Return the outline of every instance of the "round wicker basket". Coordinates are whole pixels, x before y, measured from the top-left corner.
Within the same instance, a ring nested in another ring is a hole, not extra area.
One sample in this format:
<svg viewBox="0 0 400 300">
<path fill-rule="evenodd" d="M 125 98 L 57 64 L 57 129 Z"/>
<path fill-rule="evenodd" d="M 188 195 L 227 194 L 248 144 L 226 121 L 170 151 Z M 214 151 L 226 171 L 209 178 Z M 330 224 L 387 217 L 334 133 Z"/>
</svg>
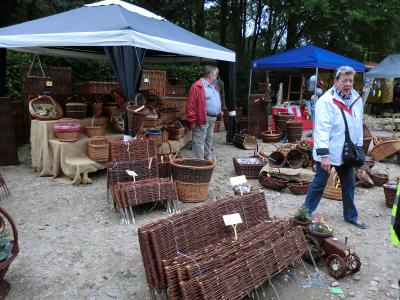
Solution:
<svg viewBox="0 0 400 300">
<path fill-rule="evenodd" d="M 208 190 L 209 182 L 205 183 L 190 183 L 178 181 L 175 181 L 176 185 L 177 192 L 178 198 L 179 201 L 185 203 L 196 203 L 204 201 L 207 198 L 208 194 Z"/>
<path fill-rule="evenodd" d="M 91 126 L 86 126 L 86 132 L 89 138 L 91 138 L 97 136 L 105 136 L 106 134 L 106 125 L 102 125 L 100 124 L 100 120 L 95 114 L 92 118 L 91 122 Z M 97 125 L 94 125 L 94 121 L 95 117 L 97 120 Z"/>
<path fill-rule="evenodd" d="M 97 136 L 90 138 L 88 141 L 87 147 L 88 157 L 93 160 L 97 162 L 105 162 L 109 160 L 109 140 L 103 136 Z"/>
</svg>

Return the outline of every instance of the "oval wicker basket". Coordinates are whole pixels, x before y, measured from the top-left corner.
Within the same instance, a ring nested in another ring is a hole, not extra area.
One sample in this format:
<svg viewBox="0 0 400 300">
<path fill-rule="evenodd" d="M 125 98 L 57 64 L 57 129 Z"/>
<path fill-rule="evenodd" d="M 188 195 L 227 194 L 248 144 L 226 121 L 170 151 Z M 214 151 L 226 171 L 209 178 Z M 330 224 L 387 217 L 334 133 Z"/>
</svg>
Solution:
<svg viewBox="0 0 400 300">
<path fill-rule="evenodd" d="M 57 138 L 58 139 L 63 142 L 73 142 L 78 140 L 79 139 L 79 135 L 81 128 L 80 124 L 75 120 L 73 119 L 62 119 L 61 122 L 54 124 L 54 132 Z"/>
<path fill-rule="evenodd" d="M 388 182 L 389 181 L 389 177 L 388 174 L 378 173 L 374 173 L 370 174 L 370 176 L 373 181 L 376 187 L 377 186 L 382 186 Z"/>
<path fill-rule="evenodd" d="M 11 226 L 13 237 L 11 253 L 12 254 L 5 259 L 1 261 L 0 262 L 0 280 L 3 280 L 8 269 L 10 265 L 17 256 L 19 252 L 18 233 L 16 226 L 13 220 L 6 210 L 0 207 L 0 214 L 1 214 L 6 218 L 8 222 Z"/>
<path fill-rule="evenodd" d="M 100 125 L 100 120 L 97 116 L 93 116 L 91 122 L 91 126 L 86 126 L 86 132 L 89 138 L 91 138 L 97 136 L 105 136 L 106 134 L 106 125 Z M 94 121 L 95 117 L 97 120 L 97 125 L 94 125 Z"/>
<path fill-rule="evenodd" d="M 261 137 L 264 143 L 276 143 L 280 141 L 282 137 L 283 133 L 281 131 L 277 130 L 271 131 L 273 130 L 268 130 L 270 131 L 263 132 L 261 133 Z"/>
<path fill-rule="evenodd" d="M 299 182 L 293 183 L 289 183 L 287 184 L 288 188 L 293 194 L 298 195 L 303 195 L 307 194 L 308 188 L 311 183 L 312 182 L 306 181 L 301 181 Z"/>
<path fill-rule="evenodd" d="M 370 150 L 369 154 L 375 161 L 379 161 L 391 156 L 396 153 L 400 151 L 400 139 L 395 139 L 397 140 L 389 140 L 381 142 L 377 144 Z"/>
<path fill-rule="evenodd" d="M 396 197 L 397 187 L 397 185 L 395 185 L 383 184 L 383 188 L 385 197 L 386 207 L 388 208 L 392 208 Z"/>
<path fill-rule="evenodd" d="M 87 147 L 88 157 L 93 160 L 97 162 L 105 162 L 109 160 L 109 141 L 106 137 L 102 136 L 97 136 L 90 138 L 88 141 Z"/>
<path fill-rule="evenodd" d="M 284 189 L 287 185 L 289 181 L 286 179 L 273 174 L 269 174 L 261 173 L 259 176 L 259 181 L 262 186 L 266 188 L 276 190 L 280 190 Z"/>
<path fill-rule="evenodd" d="M 63 118 L 63 111 L 59 103 L 58 103 L 50 96 L 42 95 L 29 101 L 29 111 L 33 119 L 42 120 L 57 120 Z"/>
</svg>

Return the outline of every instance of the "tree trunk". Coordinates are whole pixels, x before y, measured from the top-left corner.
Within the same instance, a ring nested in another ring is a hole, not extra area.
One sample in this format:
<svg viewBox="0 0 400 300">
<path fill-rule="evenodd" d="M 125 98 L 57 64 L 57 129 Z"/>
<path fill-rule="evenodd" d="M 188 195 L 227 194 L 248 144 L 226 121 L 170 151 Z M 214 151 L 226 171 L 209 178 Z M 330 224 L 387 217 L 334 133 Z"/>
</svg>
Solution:
<svg viewBox="0 0 400 300">
<path fill-rule="evenodd" d="M 228 7 L 228 1 L 226 0 L 221 0 L 220 3 L 220 43 L 222 46 L 226 46 L 227 42 L 226 36 L 227 32 L 227 27 Z"/>
<path fill-rule="evenodd" d="M 195 5 L 196 18 L 195 23 L 195 32 L 197 35 L 204 36 L 205 29 L 204 10 L 204 6 L 205 0 L 196 0 Z"/>
<path fill-rule="evenodd" d="M 297 42 L 296 37 L 297 39 L 297 35 L 298 17 L 296 13 L 291 12 L 288 14 L 287 27 L 287 31 L 286 46 L 286 50 L 288 50 L 294 48 Z"/>
<path fill-rule="evenodd" d="M 255 53 L 256 49 L 257 41 L 259 34 L 261 26 L 261 17 L 263 5 L 262 4 L 262 0 L 258 0 L 257 7 L 256 16 L 254 26 L 252 43 L 251 54 L 251 58 L 252 60 L 255 56 Z"/>
</svg>

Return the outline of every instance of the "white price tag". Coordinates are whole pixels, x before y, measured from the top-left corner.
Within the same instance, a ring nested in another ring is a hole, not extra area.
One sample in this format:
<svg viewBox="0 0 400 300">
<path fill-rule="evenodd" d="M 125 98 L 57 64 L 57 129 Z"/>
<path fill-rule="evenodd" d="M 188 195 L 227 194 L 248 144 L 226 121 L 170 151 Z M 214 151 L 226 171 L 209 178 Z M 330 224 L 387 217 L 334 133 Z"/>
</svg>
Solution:
<svg viewBox="0 0 400 300">
<path fill-rule="evenodd" d="M 247 179 L 246 179 L 245 175 L 240 175 L 242 176 L 230 177 L 230 182 L 232 186 L 242 185 L 243 184 L 247 183 Z"/>
<path fill-rule="evenodd" d="M 226 226 L 230 226 L 235 225 L 242 223 L 242 221 L 241 217 L 239 213 L 233 213 L 235 214 L 223 215 L 223 219 Z"/>
<path fill-rule="evenodd" d="M 143 82 L 145 83 L 149 83 L 150 82 L 149 78 L 144 78 Z"/>
<path fill-rule="evenodd" d="M 136 172 L 135 174 L 135 172 L 130 170 L 126 170 L 127 174 L 134 177 L 138 176 Z"/>
<path fill-rule="evenodd" d="M 46 87 L 52 87 L 53 86 L 53 82 L 51 81 L 46 81 Z"/>
</svg>

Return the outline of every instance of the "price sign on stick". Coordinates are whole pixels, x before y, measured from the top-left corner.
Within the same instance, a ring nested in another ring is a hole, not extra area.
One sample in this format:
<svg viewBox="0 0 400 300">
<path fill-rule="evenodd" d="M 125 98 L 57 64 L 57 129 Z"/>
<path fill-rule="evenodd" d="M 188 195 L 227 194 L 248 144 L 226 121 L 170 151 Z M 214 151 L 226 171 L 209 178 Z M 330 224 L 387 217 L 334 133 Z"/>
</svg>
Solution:
<svg viewBox="0 0 400 300">
<path fill-rule="evenodd" d="M 126 171 L 128 175 L 133 177 L 133 181 L 135 182 L 135 177 L 138 176 L 137 173 L 131 170 L 126 170 Z"/>
<path fill-rule="evenodd" d="M 239 213 L 233 213 L 235 214 L 223 215 L 223 219 L 226 226 L 232 226 L 234 230 L 235 238 L 236 241 L 237 239 L 237 230 L 236 228 L 238 224 L 242 223 L 242 221 L 241 217 Z"/>
</svg>

